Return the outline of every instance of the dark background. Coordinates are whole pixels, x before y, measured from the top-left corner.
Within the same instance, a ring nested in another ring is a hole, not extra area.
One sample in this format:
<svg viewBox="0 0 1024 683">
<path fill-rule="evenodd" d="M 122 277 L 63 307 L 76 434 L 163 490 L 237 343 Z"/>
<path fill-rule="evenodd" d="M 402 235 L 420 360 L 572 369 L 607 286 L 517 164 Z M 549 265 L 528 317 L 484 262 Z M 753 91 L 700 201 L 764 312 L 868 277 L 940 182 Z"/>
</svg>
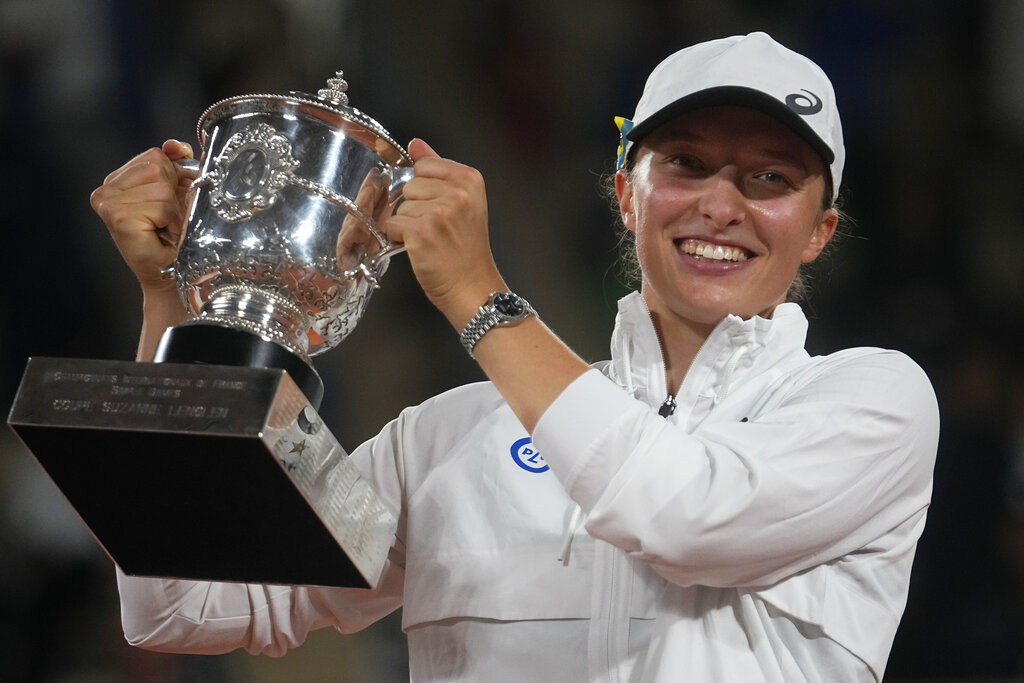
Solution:
<svg viewBox="0 0 1024 683">
<path fill-rule="evenodd" d="M 930 520 L 919 548 L 907 611 L 891 658 L 887 681 L 1018 680 L 1024 675 L 1024 400 L 1017 349 L 1022 339 L 1024 292 L 1019 282 L 1021 162 L 1024 157 L 1024 4 L 998 1 L 775 0 L 626 1 L 596 0 L 467 2 L 266 0 L 156 2 L 152 0 L 0 0 L 0 170 L 4 237 L 0 252 L 0 407 L 6 413 L 28 355 L 131 359 L 140 317 L 140 294 L 87 199 L 106 174 L 135 154 L 172 136 L 195 143 L 195 123 L 204 108 L 221 98 L 252 92 L 315 91 L 336 69 L 344 69 L 352 104 L 381 121 L 400 142 L 423 136 L 443 155 L 480 168 L 488 182 L 493 248 L 508 283 L 532 301 L 548 323 L 588 360 L 604 359 L 617 298 L 627 290 L 616 276 L 616 239 L 609 207 L 596 188 L 615 157 L 614 115 L 631 115 L 647 72 L 669 52 L 701 40 L 761 29 L 815 60 L 830 74 L 837 90 L 848 150 L 843 209 L 856 220 L 837 252 L 819 272 L 808 311 L 814 353 L 855 345 L 891 346 L 911 354 L 929 372 L 940 398 L 943 427 Z M 13 434 L 1 431 L 0 448 L 0 679 L 16 681 L 405 681 L 403 641 L 394 617 L 353 638 L 322 631 L 285 658 L 159 656 L 131 649 L 121 639 L 112 566 Z M 342 346 L 316 361 L 328 389 L 322 412 L 343 444 L 354 447 L 405 406 L 480 375 L 445 322 L 417 291 L 404 258 L 397 257 L 358 329 Z"/>
</svg>

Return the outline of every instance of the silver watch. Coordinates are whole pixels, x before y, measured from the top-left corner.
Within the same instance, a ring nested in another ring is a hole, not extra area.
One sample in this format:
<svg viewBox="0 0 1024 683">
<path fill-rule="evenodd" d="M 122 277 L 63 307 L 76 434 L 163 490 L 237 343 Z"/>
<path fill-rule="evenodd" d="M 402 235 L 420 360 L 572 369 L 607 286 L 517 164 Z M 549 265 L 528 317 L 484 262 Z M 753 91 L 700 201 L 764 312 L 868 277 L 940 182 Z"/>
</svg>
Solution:
<svg viewBox="0 0 1024 683">
<path fill-rule="evenodd" d="M 508 326 L 517 324 L 531 315 L 536 315 L 536 311 L 523 297 L 511 292 L 492 292 L 488 300 L 467 324 L 460 334 L 460 341 L 471 357 L 475 358 L 473 350 L 478 341 L 491 329 L 498 326 Z"/>
</svg>

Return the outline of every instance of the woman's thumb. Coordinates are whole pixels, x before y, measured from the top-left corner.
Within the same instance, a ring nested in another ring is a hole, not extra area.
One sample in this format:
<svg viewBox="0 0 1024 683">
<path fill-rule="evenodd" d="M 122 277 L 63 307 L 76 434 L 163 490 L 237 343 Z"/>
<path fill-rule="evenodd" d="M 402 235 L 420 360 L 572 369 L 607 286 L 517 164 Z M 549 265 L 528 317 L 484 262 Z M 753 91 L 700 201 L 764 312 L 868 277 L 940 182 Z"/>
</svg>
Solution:
<svg viewBox="0 0 1024 683">
<path fill-rule="evenodd" d="M 423 139 L 415 138 L 409 143 L 408 152 L 414 162 L 422 159 L 434 157 L 435 158 L 441 158 Z"/>
</svg>

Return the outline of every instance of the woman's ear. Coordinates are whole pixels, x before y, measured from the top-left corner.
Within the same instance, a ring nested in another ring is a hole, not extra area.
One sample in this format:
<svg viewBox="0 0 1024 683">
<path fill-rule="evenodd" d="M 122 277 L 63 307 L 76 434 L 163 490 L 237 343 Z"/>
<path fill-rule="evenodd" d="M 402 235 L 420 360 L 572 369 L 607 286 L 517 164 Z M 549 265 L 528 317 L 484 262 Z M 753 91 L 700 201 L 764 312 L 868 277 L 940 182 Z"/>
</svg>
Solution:
<svg viewBox="0 0 1024 683">
<path fill-rule="evenodd" d="M 615 190 L 621 218 L 626 228 L 632 232 L 636 233 L 636 222 L 632 204 L 633 196 L 633 189 L 632 184 L 629 179 L 627 171 L 621 169 L 617 171 L 614 179 L 615 183 Z"/>
<path fill-rule="evenodd" d="M 838 224 L 839 214 L 834 207 L 823 212 L 814 228 L 810 240 L 801 257 L 801 263 L 807 263 L 814 261 L 821 253 L 834 235 Z"/>
</svg>

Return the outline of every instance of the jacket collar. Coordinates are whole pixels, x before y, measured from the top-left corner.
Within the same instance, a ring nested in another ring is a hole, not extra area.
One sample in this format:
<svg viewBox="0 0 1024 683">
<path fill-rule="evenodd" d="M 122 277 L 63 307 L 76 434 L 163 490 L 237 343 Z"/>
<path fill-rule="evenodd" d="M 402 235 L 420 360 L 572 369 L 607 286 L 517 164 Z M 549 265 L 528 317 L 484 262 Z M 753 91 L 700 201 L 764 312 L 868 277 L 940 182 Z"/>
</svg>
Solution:
<svg viewBox="0 0 1024 683">
<path fill-rule="evenodd" d="M 723 398 L 737 382 L 775 366 L 785 357 L 795 353 L 805 357 L 804 346 L 807 330 L 807 321 L 799 304 L 785 303 L 777 306 L 771 319 L 756 316 L 746 320 L 730 314 L 718 324 L 699 351 L 685 378 L 676 400 L 681 404 L 693 402 L 698 396 L 709 395 L 716 399 Z M 647 306 L 639 292 L 633 292 L 620 299 L 611 345 L 612 359 L 608 370 L 609 376 L 637 398 L 659 406 L 667 396 L 665 366 L 661 347 Z"/>
</svg>

